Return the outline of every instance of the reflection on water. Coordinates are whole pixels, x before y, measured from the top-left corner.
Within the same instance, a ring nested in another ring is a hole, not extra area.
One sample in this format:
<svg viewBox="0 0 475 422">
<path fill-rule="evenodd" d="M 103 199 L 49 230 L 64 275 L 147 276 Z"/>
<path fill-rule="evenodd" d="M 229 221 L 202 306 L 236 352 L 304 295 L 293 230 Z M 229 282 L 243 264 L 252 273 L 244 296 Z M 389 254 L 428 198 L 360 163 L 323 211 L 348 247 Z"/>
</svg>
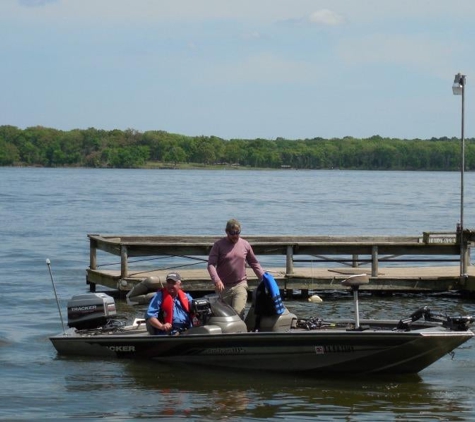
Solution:
<svg viewBox="0 0 475 422">
<path fill-rule="evenodd" d="M 187 367 L 182 365 L 151 362 L 123 362 L 124 373 L 121 386 L 134 384 L 137 391 L 133 398 L 137 412 L 144 417 L 185 416 L 214 419 L 238 417 L 248 417 L 261 419 L 278 417 L 288 419 L 312 417 L 349 417 L 353 414 L 361 419 L 374 420 L 378 419 L 378 412 L 383 417 L 403 415 L 407 418 L 434 417 L 438 415 L 448 415 L 447 409 L 461 415 L 471 410 L 467 404 L 458 403 L 456 397 L 451 397 L 425 383 L 419 376 L 356 378 L 326 378 L 316 379 L 270 374 L 252 374 L 240 372 Z M 156 404 L 152 407 L 147 399 L 144 405 L 139 405 L 140 398 L 145 396 L 156 396 Z M 464 420 L 455 418 L 450 420 Z"/>
</svg>

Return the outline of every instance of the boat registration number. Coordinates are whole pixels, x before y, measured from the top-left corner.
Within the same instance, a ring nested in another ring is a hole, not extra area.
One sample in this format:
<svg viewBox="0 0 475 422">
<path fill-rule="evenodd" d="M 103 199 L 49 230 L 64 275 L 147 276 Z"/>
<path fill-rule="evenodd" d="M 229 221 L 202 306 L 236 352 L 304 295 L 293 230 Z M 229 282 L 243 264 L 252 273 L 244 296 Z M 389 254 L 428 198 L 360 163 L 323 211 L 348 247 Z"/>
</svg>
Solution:
<svg viewBox="0 0 475 422">
<path fill-rule="evenodd" d="M 232 347 L 230 348 L 210 348 L 203 351 L 202 354 L 207 355 L 230 355 L 241 354 L 245 353 L 245 352 L 244 348 L 240 347 Z"/>
<path fill-rule="evenodd" d="M 345 345 L 327 345 L 323 346 L 315 346 L 315 353 L 318 354 L 339 353 L 349 353 L 354 352 L 354 348 L 353 346 Z"/>
</svg>

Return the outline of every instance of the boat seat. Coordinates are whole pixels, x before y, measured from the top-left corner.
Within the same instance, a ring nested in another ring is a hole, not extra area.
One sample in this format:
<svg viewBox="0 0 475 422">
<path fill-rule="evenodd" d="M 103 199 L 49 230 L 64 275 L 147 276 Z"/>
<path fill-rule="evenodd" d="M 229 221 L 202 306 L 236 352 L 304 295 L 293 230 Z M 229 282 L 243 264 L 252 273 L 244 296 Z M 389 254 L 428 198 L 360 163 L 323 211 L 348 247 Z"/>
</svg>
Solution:
<svg viewBox="0 0 475 422">
<path fill-rule="evenodd" d="M 296 315 L 288 311 L 281 301 L 280 296 L 279 296 L 281 308 L 283 312 L 277 313 L 274 299 L 270 295 L 266 294 L 265 286 L 262 281 L 253 292 L 251 306 L 246 316 L 245 321 L 248 331 L 276 332 L 283 331 L 283 332 L 288 331 L 295 326 L 297 319 Z"/>
<path fill-rule="evenodd" d="M 369 276 L 366 274 L 360 274 L 356 275 L 353 275 L 349 277 L 341 282 L 342 285 L 354 288 L 354 287 L 358 287 L 365 284 L 369 284 Z"/>
</svg>

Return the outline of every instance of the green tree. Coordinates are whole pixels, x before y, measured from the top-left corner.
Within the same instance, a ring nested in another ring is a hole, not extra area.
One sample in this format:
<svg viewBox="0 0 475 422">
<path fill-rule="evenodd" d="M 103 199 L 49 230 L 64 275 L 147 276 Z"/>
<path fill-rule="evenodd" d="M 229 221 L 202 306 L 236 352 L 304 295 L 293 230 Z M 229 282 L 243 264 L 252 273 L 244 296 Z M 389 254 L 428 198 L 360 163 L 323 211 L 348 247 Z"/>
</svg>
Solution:
<svg viewBox="0 0 475 422">
<path fill-rule="evenodd" d="M 164 159 L 164 161 L 168 162 L 172 162 L 176 165 L 181 162 L 185 162 L 186 158 L 186 154 L 182 148 L 177 146 L 176 146 L 172 148 L 165 154 Z"/>
<path fill-rule="evenodd" d="M 0 166 L 7 166 L 12 165 L 18 162 L 20 158 L 20 155 L 18 149 L 14 144 L 6 142 L 6 141 L 0 138 Z"/>
<path fill-rule="evenodd" d="M 108 148 L 104 152 L 102 159 L 107 163 L 109 167 L 118 168 L 137 168 L 141 167 L 145 165 L 149 158 L 149 151 L 148 147 L 144 146 L 137 147 Z"/>
</svg>

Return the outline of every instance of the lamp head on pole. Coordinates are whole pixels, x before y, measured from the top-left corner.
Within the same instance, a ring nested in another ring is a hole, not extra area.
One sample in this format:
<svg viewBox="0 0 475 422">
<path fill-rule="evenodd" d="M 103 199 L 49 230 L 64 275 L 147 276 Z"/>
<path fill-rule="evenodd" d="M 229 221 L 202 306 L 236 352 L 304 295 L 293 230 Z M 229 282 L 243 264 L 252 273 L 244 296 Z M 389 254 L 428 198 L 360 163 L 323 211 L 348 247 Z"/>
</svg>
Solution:
<svg viewBox="0 0 475 422">
<path fill-rule="evenodd" d="M 466 82 L 465 76 L 460 73 L 459 73 L 455 75 L 455 77 L 454 82 L 452 88 L 454 96 L 455 95 L 461 95 L 463 94 L 463 90 Z"/>
</svg>

